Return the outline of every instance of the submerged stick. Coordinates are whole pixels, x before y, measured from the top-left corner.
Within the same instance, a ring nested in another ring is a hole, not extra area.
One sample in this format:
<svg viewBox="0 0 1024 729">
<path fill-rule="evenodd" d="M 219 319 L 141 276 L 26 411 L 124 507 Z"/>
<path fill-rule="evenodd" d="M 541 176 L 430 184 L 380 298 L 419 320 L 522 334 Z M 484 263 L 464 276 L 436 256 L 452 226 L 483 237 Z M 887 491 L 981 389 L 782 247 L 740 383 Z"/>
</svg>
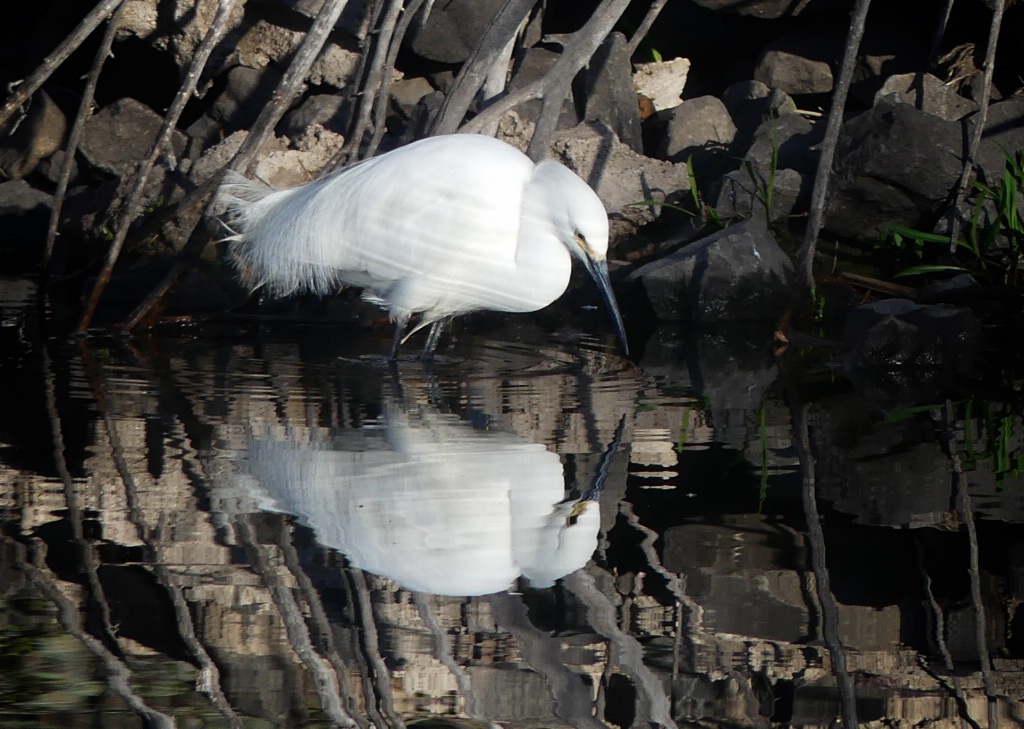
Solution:
<svg viewBox="0 0 1024 729">
<path fill-rule="evenodd" d="M 77 330 L 80 334 L 86 331 L 96 310 L 100 298 L 108 282 L 141 201 L 148 177 L 158 158 L 169 146 L 172 135 L 186 105 L 194 94 L 200 77 L 213 50 L 226 33 L 229 18 L 239 0 L 220 0 L 218 11 L 210 28 L 192 59 L 184 80 L 166 115 L 162 126 L 146 158 L 136 172 L 103 267 L 95 282 Z"/>
</svg>

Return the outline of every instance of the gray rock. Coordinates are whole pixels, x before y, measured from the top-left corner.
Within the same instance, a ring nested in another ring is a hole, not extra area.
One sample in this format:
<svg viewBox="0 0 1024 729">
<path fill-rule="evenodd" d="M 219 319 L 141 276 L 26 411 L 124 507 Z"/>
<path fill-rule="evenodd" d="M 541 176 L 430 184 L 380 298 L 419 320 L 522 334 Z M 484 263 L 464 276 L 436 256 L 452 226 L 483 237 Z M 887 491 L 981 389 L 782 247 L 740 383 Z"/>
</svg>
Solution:
<svg viewBox="0 0 1024 729">
<path fill-rule="evenodd" d="M 732 84 L 723 92 L 721 98 L 737 128 L 737 146 L 740 151 L 745 151 L 753 140 L 755 132 L 765 121 L 796 111 L 796 106 L 792 98 L 784 92 L 777 89 L 772 89 L 760 81 L 749 80 Z"/>
<path fill-rule="evenodd" d="M 847 11 L 850 6 L 849 0 L 809 0 L 808 2 L 794 3 L 790 0 L 752 0 L 741 2 L 734 0 L 692 0 L 695 4 L 708 9 L 765 19 L 776 19 L 784 16 L 811 15 L 836 11 Z"/>
<path fill-rule="evenodd" d="M 224 87 L 202 117 L 192 124 L 187 130 L 190 137 L 200 141 L 207 146 L 240 129 L 249 128 L 269 101 L 276 86 L 282 75 L 281 71 L 271 66 L 261 69 L 255 69 L 242 66 L 235 66 L 222 76 L 225 82 Z"/>
<path fill-rule="evenodd" d="M 813 175 L 803 174 L 791 169 L 777 169 L 773 178 L 764 176 L 746 166 L 728 173 L 718 180 L 709 197 L 710 203 L 721 221 L 732 221 L 766 215 L 769 222 L 780 222 L 792 215 L 807 209 L 813 185 Z M 770 179 L 773 191 L 770 200 L 766 194 Z"/>
<path fill-rule="evenodd" d="M 831 66 L 831 53 L 815 40 L 809 39 L 802 35 L 783 39 L 765 49 L 755 67 L 754 78 L 770 87 L 795 95 L 829 93 L 833 87 L 833 76 Z"/>
<path fill-rule="evenodd" d="M 728 163 L 737 129 L 725 105 L 716 97 L 704 96 L 685 101 L 678 106 L 659 114 L 666 122 L 664 137 L 658 149 L 658 157 L 674 162 L 684 163 L 690 158 L 696 172 L 702 176 L 714 176 Z"/>
<path fill-rule="evenodd" d="M 466 60 L 490 25 L 503 5 L 503 0 L 453 0 L 443 3 L 432 3 L 429 17 L 422 22 L 422 15 L 411 24 L 405 44 L 414 52 L 424 58 L 445 63 L 461 63 Z"/>
<path fill-rule="evenodd" d="M 396 81 L 391 85 L 390 92 L 392 105 L 407 117 L 411 115 L 413 110 L 420 101 L 429 94 L 433 93 L 434 89 L 430 81 L 423 77 L 414 77 Z"/>
<path fill-rule="evenodd" d="M 796 170 L 800 173 L 814 175 L 817 170 L 819 155 L 818 146 L 823 139 L 825 125 L 823 121 L 813 122 L 798 114 L 785 114 L 776 118 L 770 118 L 762 123 L 755 133 L 754 139 L 744 158 L 765 177 L 771 168 Z"/>
<path fill-rule="evenodd" d="M 514 73 L 508 84 L 509 92 L 519 90 L 545 75 L 559 58 L 559 54 L 541 47 L 534 47 L 526 50 L 514 63 Z M 579 121 L 573 94 L 571 92 L 563 104 L 558 123 L 558 129 L 568 129 L 577 125 Z M 519 105 L 516 109 L 523 119 L 535 122 L 539 115 L 542 105 L 542 100 L 534 99 Z"/>
<path fill-rule="evenodd" d="M 658 206 L 636 205 L 640 201 L 653 200 L 678 204 L 683 196 L 688 195 L 689 182 L 685 166 L 649 158 L 638 154 L 621 142 L 611 130 L 596 124 L 579 126 L 574 129 L 559 133 L 552 145 L 553 154 L 590 184 L 594 188 L 611 215 L 611 239 L 616 241 L 630 235 L 639 227 L 656 220 L 660 214 Z"/>
<path fill-rule="evenodd" d="M 976 103 L 960 96 L 950 87 L 934 76 L 926 73 L 909 73 L 895 75 L 888 78 L 876 95 L 876 102 L 883 97 L 895 97 L 896 101 L 910 105 L 922 111 L 950 121 L 961 119 L 979 108 Z"/>
<path fill-rule="evenodd" d="M 726 228 L 661 259 L 642 266 L 630 276 L 630 280 L 640 280 L 659 320 L 666 321 L 688 320 L 697 322 L 754 320 L 774 318 L 782 312 L 789 301 L 793 271 L 791 261 L 779 247 L 762 218 L 756 217 Z"/>
<path fill-rule="evenodd" d="M 0 182 L 0 225 L 3 229 L 3 241 L 18 244 L 31 241 L 42 241 L 45 236 L 53 203 L 52 196 L 34 188 L 22 179 Z M 14 252 L 34 257 L 34 261 L 25 261 L 29 263 L 38 263 L 38 252 L 23 250 Z"/>
<path fill-rule="evenodd" d="M 633 87 L 629 54 L 626 48 L 626 38 L 620 33 L 616 32 L 609 35 L 593 56 L 586 72 L 582 86 L 583 121 L 601 121 L 614 131 L 621 141 L 638 153 L 643 153 L 638 102 L 636 92 Z"/>
<path fill-rule="evenodd" d="M 286 113 L 278 127 L 279 134 L 291 138 L 299 137 L 307 129 L 314 125 L 318 124 L 332 131 L 341 133 L 344 100 L 341 96 L 333 94 L 316 94 L 308 97 L 296 108 Z"/>
<path fill-rule="evenodd" d="M 37 173 L 49 182 L 55 187 L 58 183 L 61 169 L 66 158 L 66 154 L 64 150 L 57 150 L 51 155 L 40 162 L 36 169 Z M 71 171 L 69 179 L 69 186 L 73 186 L 76 182 L 78 177 L 78 166 L 76 161 L 72 159 Z"/>
<path fill-rule="evenodd" d="M 985 129 L 977 159 L 982 171 L 982 177 L 991 183 L 999 179 L 1005 169 L 1007 153 L 1014 154 L 1024 149 L 1024 96 L 1014 96 L 989 106 Z M 973 135 L 977 120 L 977 116 L 972 116 L 967 119 L 967 133 L 969 138 Z"/>
<path fill-rule="evenodd" d="M 962 149 L 964 132 L 960 123 L 947 121 L 884 97 L 873 109 L 850 120 L 845 124 L 838 144 L 832 184 L 833 194 L 828 205 L 825 228 L 828 232 L 845 238 L 870 242 L 877 241 L 889 224 L 919 227 L 938 217 L 959 177 L 962 163 L 958 151 Z"/>
<path fill-rule="evenodd" d="M 0 176 L 12 179 L 21 178 L 31 173 L 41 161 L 62 147 L 69 125 L 62 111 L 45 92 L 39 91 L 21 109 L 23 116 L 16 115 L 0 132 Z M 11 134 L 10 129 L 16 125 L 16 129 Z"/>
<path fill-rule="evenodd" d="M 149 152 L 163 123 L 162 117 L 134 99 L 123 98 L 103 108 L 89 119 L 84 128 L 80 150 L 86 161 L 93 167 L 116 177 L 124 178 L 132 174 Z M 171 151 L 175 157 L 180 157 L 186 148 L 187 137 L 179 131 L 173 131 L 171 138 Z"/>
</svg>

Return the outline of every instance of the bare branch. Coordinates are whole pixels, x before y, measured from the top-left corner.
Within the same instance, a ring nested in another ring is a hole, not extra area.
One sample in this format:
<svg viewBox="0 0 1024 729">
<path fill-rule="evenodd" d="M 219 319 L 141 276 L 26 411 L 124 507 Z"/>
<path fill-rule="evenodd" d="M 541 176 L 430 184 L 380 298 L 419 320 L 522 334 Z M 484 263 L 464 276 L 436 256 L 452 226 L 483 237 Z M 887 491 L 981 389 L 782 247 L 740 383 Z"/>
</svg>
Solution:
<svg viewBox="0 0 1024 729">
<path fill-rule="evenodd" d="M 515 35 L 537 0 L 507 0 L 470 56 L 462 66 L 440 110 L 432 131 L 433 135 L 449 134 L 459 131 L 466 113 L 503 50 Z"/>
<path fill-rule="evenodd" d="M 957 185 L 955 200 L 952 211 L 952 219 L 950 231 L 950 253 L 955 252 L 961 229 L 960 211 L 965 201 L 969 179 L 980 144 L 986 123 L 991 93 L 991 87 L 994 71 L 996 50 L 1005 7 L 1005 0 L 994 0 L 995 4 L 989 34 L 984 65 L 983 86 L 978 112 L 974 119 L 975 125 L 967 154 L 964 160 L 964 165 Z"/>
<path fill-rule="evenodd" d="M 61 211 L 69 183 L 76 153 L 85 124 L 91 116 L 93 103 L 100 72 L 109 54 L 126 4 L 120 4 L 108 24 L 88 76 L 76 117 L 65 146 L 65 156 L 61 168 L 50 217 L 42 262 L 43 275 L 48 276 L 58 230 Z"/>
<path fill-rule="evenodd" d="M 814 183 L 808 223 L 802 244 L 797 253 L 799 272 L 797 278 L 796 294 L 802 289 L 814 291 L 813 267 L 817 238 L 822 226 L 830 179 L 832 165 L 843 119 L 843 115 L 857 55 L 864 32 L 866 18 L 871 0 L 857 0 L 851 15 L 852 19 L 838 81 L 834 90 Z"/>
<path fill-rule="evenodd" d="M 59 46 L 40 65 L 28 78 L 22 81 L 0 109 L 0 129 L 4 126 L 16 109 L 21 106 L 82 43 L 88 36 L 120 6 L 123 0 L 102 0 L 79 24 Z"/>
</svg>

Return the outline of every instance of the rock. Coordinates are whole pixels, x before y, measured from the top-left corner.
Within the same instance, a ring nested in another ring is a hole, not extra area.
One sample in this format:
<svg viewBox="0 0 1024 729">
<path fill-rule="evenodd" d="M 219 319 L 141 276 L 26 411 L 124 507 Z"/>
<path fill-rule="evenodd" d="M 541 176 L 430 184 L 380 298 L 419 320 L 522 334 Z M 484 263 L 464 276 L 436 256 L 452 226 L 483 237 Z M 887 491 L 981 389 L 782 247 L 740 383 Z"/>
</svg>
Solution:
<svg viewBox="0 0 1024 729">
<path fill-rule="evenodd" d="M 829 233 L 849 239 L 876 242 L 889 225 L 896 224 L 917 228 L 934 220 L 945 206 L 961 172 L 960 150 L 963 144 L 964 132 L 960 123 L 947 121 L 884 97 L 873 109 L 846 122 L 838 143 L 832 183 L 833 193 L 828 204 L 825 227 Z"/>
<path fill-rule="evenodd" d="M 310 126 L 319 125 L 327 129 L 340 133 L 344 120 L 344 115 L 346 100 L 338 94 L 316 94 L 308 97 L 296 108 L 288 112 L 283 118 L 277 129 L 279 133 L 290 138 L 298 137 Z"/>
<path fill-rule="evenodd" d="M 81 154 L 91 166 L 106 173 L 122 179 L 134 173 L 140 162 L 147 157 L 163 123 L 162 117 L 134 99 L 122 98 L 101 109 L 86 122 L 83 132 L 80 149 Z M 171 134 L 170 153 L 178 159 L 186 149 L 187 137 L 178 130 Z"/>
<path fill-rule="evenodd" d="M 189 136 L 202 142 L 205 146 L 241 129 L 249 128 L 269 101 L 283 73 L 274 67 L 256 69 L 243 66 L 235 66 L 222 75 L 224 86 L 202 117 L 187 128 Z"/>
<path fill-rule="evenodd" d="M 875 96 L 876 103 L 883 97 L 895 96 L 898 102 L 908 104 L 922 111 L 949 121 L 958 120 L 978 109 L 977 104 L 958 95 L 953 89 L 931 74 L 923 73 L 897 74 L 888 78 Z"/>
<path fill-rule="evenodd" d="M 609 129 L 595 125 L 582 125 L 558 134 L 552 145 L 553 155 L 578 174 L 594 188 L 611 214 L 611 237 L 613 241 L 632 233 L 638 227 L 654 221 L 660 214 L 656 206 L 634 206 L 639 202 L 652 199 L 661 202 L 678 202 L 682 196 L 688 194 L 689 182 L 685 166 L 648 158 L 638 154 L 622 143 Z"/>
<path fill-rule="evenodd" d="M 772 19 L 793 15 L 810 15 L 835 11 L 848 11 L 851 3 L 847 0 L 816 0 L 795 4 L 790 0 L 752 0 L 748 2 L 736 2 L 736 0 L 693 0 L 696 5 L 716 11 L 728 12 L 765 19 Z"/>
<path fill-rule="evenodd" d="M 724 104 L 717 97 L 705 96 L 685 101 L 677 107 L 662 113 L 666 122 L 664 137 L 656 156 L 669 161 L 683 163 L 691 158 L 695 172 L 702 177 L 714 177 L 719 170 L 728 164 L 731 146 L 735 138 L 736 127 Z"/>
<path fill-rule="evenodd" d="M 630 60 L 625 38 L 621 33 L 615 32 L 608 36 L 595 53 L 583 76 L 582 90 L 576 95 L 582 99 L 584 122 L 602 122 L 614 131 L 621 141 L 638 153 L 643 153 L 638 100 L 632 84 Z"/>
<path fill-rule="evenodd" d="M 675 58 L 668 61 L 649 63 L 635 64 L 635 71 L 632 76 L 633 85 L 637 93 L 651 100 L 654 111 L 661 111 L 678 106 L 682 100 L 682 93 L 691 64 L 688 58 Z"/>
<path fill-rule="evenodd" d="M 0 177 L 18 179 L 31 173 L 41 161 L 62 147 L 69 125 L 62 111 L 45 92 L 39 91 L 20 110 L 24 117 L 17 113 L 0 133 Z M 14 132 L 9 131 L 15 126 Z"/>
<path fill-rule="evenodd" d="M 127 2 L 119 23 L 118 31 L 120 36 L 133 35 L 147 42 L 156 49 L 168 52 L 183 78 L 200 44 L 209 32 L 220 5 L 219 0 L 132 0 Z M 243 4 L 236 4 L 228 23 L 229 31 L 226 37 L 211 56 L 207 72 L 215 72 L 221 65 L 240 34 L 244 16 Z"/>
<path fill-rule="evenodd" d="M 58 183 L 62 167 L 66 158 L 66 154 L 64 150 L 58 150 L 40 162 L 36 169 L 36 173 L 53 185 L 55 189 Z M 78 166 L 76 161 L 72 160 L 71 170 L 69 180 L 69 187 L 75 184 L 78 178 Z"/>
<path fill-rule="evenodd" d="M 407 118 L 411 116 L 415 107 L 419 104 L 421 100 L 435 90 L 430 81 L 423 77 L 415 77 L 406 79 L 400 79 L 392 84 L 390 91 L 392 106 Z"/>
<path fill-rule="evenodd" d="M 269 152 L 260 156 L 253 176 L 278 189 L 294 187 L 308 182 L 319 177 L 324 167 L 343 143 L 342 136 L 315 125 L 293 142 L 291 148 Z"/>
<path fill-rule="evenodd" d="M 239 65 L 257 69 L 273 64 L 281 68 L 286 68 L 292 55 L 305 36 L 305 30 L 296 30 L 282 27 L 261 19 L 246 27 L 243 34 L 234 45 L 233 51 L 224 65 Z M 310 70 L 306 80 L 312 85 L 325 85 L 341 90 L 352 82 L 359 65 L 359 52 L 329 40 L 325 44 Z"/>
<path fill-rule="evenodd" d="M 744 157 L 762 176 L 766 176 L 771 168 L 795 170 L 803 174 L 814 175 L 817 170 L 819 155 L 818 146 L 823 139 L 825 124 L 821 119 L 816 123 L 798 114 L 785 114 L 776 118 L 770 118 L 761 124 L 756 132 L 752 143 Z"/>
<path fill-rule="evenodd" d="M 985 129 L 977 158 L 978 164 L 981 168 L 981 177 L 993 185 L 1001 178 L 1007 162 L 1007 153 L 1013 154 L 1024 150 L 1024 96 L 1017 95 L 991 105 L 988 111 Z M 967 118 L 967 138 L 972 138 L 977 121 L 976 115 Z"/>
<path fill-rule="evenodd" d="M 778 316 L 787 305 L 791 294 L 792 265 L 788 257 L 778 246 L 762 218 L 754 218 L 726 228 L 661 259 L 644 265 L 630 275 L 629 280 L 640 280 L 659 320 L 707 322 L 769 319 Z"/>
<path fill-rule="evenodd" d="M 737 128 L 736 143 L 738 150 L 745 152 L 753 140 L 755 132 L 765 121 L 796 111 L 796 105 L 790 96 L 782 91 L 770 88 L 760 81 L 750 80 L 732 84 L 723 92 L 721 98 Z"/>
<path fill-rule="evenodd" d="M 559 58 L 559 54 L 541 47 L 528 48 L 515 63 L 515 72 L 508 84 L 508 92 L 518 90 L 543 77 Z M 574 96 L 571 92 L 563 103 L 558 124 L 558 129 L 568 129 L 576 126 L 580 122 L 574 100 Z M 533 99 L 517 106 L 515 110 L 523 120 L 532 124 L 536 122 L 542 106 L 542 99 Z"/>
<path fill-rule="evenodd" d="M 980 322 L 970 309 L 943 304 L 924 305 L 905 299 L 887 299 L 857 307 L 848 314 L 842 336 L 851 349 L 845 359 L 846 368 L 916 369 L 941 370 L 965 374 L 971 371 L 978 359 L 983 342 L 983 332 Z"/>
<path fill-rule="evenodd" d="M 0 225 L 3 229 L 2 244 L 0 244 L 0 263 L 7 264 L 13 263 L 17 267 L 37 265 L 41 258 L 41 243 L 45 238 L 53 203 L 53 197 L 36 189 L 21 179 L 0 182 Z"/>
<path fill-rule="evenodd" d="M 727 222 L 750 218 L 767 213 L 768 222 L 780 222 L 793 215 L 807 210 L 813 185 L 813 175 L 804 174 L 792 169 L 777 169 L 773 179 L 755 172 L 753 168 L 746 167 L 728 173 L 718 180 L 709 196 L 709 200 L 719 220 Z M 770 178 L 772 182 L 772 193 L 770 201 L 766 193 Z"/>
<path fill-rule="evenodd" d="M 405 43 L 416 54 L 429 60 L 447 63 L 461 63 L 466 60 L 490 25 L 503 5 L 503 0 L 452 0 L 448 2 L 431 4 L 429 16 L 424 20 L 422 14 L 411 24 Z"/>
<path fill-rule="evenodd" d="M 836 47 L 822 41 L 818 34 L 808 35 L 812 30 L 782 38 L 766 47 L 757 63 L 754 73 L 754 79 L 762 82 L 772 89 L 780 90 L 793 95 L 829 93 L 833 87 L 833 77 L 831 65 Z"/>
</svg>

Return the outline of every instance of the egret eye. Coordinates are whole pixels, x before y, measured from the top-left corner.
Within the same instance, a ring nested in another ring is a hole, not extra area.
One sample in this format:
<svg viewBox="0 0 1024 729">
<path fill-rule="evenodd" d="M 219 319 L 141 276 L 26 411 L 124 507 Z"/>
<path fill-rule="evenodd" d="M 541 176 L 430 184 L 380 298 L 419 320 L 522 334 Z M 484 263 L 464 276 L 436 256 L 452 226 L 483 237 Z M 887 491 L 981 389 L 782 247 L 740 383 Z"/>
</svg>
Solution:
<svg viewBox="0 0 1024 729">
<path fill-rule="evenodd" d="M 577 231 L 575 233 L 577 243 L 583 251 L 583 252 L 589 256 L 593 256 L 585 237 L 581 232 Z"/>
</svg>

